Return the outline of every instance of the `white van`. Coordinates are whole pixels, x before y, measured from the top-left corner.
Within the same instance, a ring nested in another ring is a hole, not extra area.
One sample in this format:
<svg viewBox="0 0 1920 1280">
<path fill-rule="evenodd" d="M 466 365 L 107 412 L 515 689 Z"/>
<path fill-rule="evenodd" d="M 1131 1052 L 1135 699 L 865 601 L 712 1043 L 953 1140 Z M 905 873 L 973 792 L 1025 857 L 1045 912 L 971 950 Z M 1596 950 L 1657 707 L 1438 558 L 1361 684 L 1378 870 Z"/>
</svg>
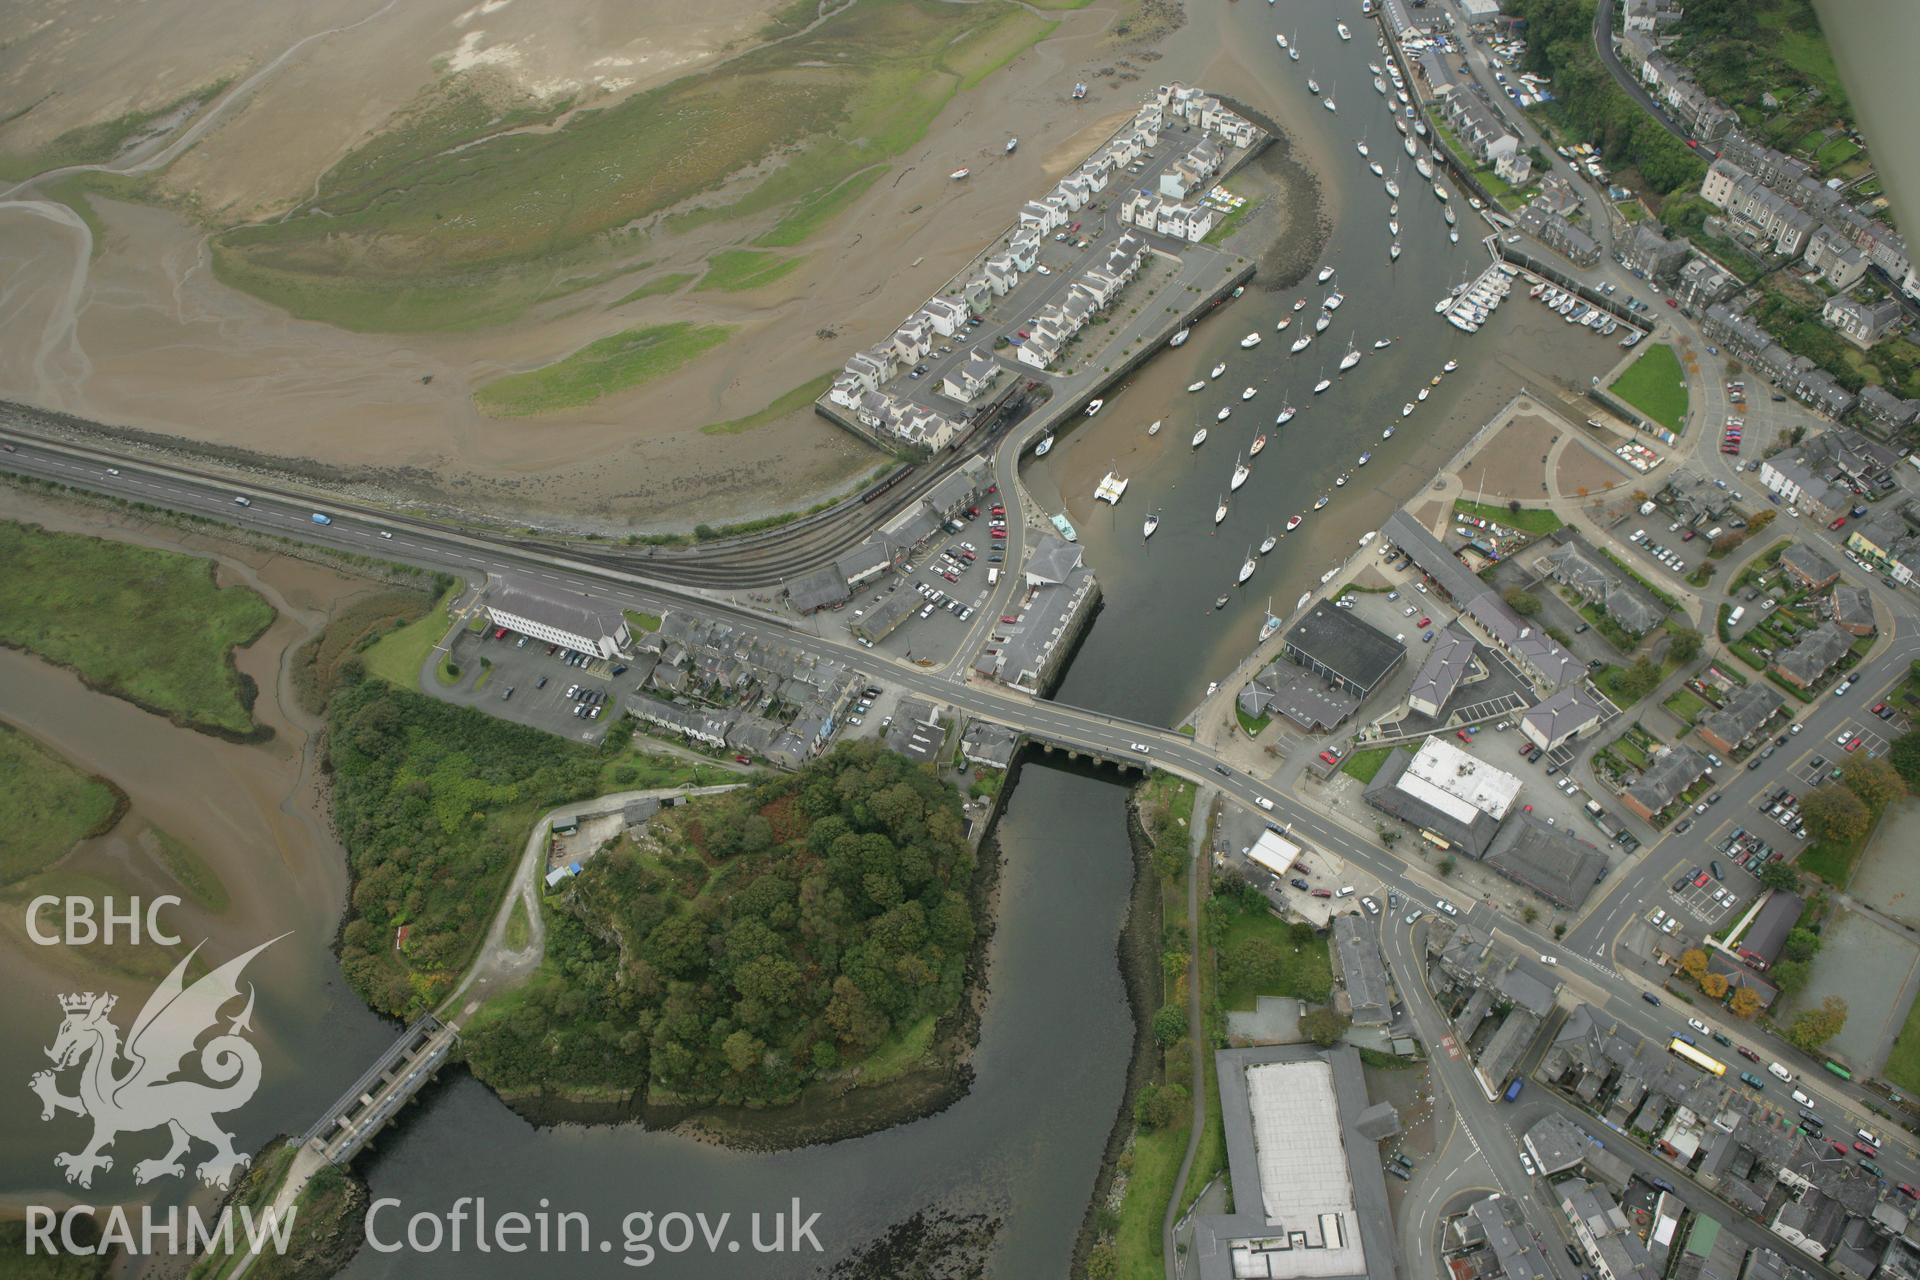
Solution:
<svg viewBox="0 0 1920 1280">
<path fill-rule="evenodd" d="M 1353 886 L 1345 886 L 1340 888 L 1336 892 L 1336 898 L 1342 898 L 1353 895 L 1356 891 Z"/>
<path fill-rule="evenodd" d="M 989 567 L 987 574 L 987 583 L 990 587 L 997 584 L 1000 573 L 1000 569 Z"/>
<path fill-rule="evenodd" d="M 1274 806 L 1271 800 L 1265 797 L 1256 797 L 1255 802 L 1261 809 L 1270 812 L 1274 810 Z"/>
<path fill-rule="evenodd" d="M 1792 1082 L 1795 1078 L 1791 1072 L 1779 1063 L 1773 1062 L 1768 1065 L 1768 1073 L 1785 1082 Z"/>
</svg>

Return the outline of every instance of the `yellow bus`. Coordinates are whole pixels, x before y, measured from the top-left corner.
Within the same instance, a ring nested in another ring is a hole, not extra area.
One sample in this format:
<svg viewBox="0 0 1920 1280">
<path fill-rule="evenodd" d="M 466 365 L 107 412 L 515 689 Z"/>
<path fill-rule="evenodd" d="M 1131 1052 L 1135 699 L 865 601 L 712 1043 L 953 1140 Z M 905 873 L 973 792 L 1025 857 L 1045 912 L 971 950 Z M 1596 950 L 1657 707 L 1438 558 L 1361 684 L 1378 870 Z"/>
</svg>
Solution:
<svg viewBox="0 0 1920 1280">
<path fill-rule="evenodd" d="M 1680 1039 L 1676 1038 L 1669 1042 L 1669 1052 L 1696 1067 L 1716 1077 L 1724 1076 L 1727 1066 Z"/>
</svg>

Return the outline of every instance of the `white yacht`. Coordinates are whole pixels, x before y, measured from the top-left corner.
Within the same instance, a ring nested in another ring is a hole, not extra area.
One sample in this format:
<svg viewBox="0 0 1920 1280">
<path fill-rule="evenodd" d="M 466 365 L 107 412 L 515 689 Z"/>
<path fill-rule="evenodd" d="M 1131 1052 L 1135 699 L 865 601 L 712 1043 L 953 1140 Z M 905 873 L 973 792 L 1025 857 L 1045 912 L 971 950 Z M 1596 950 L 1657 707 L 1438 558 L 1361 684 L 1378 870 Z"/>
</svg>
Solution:
<svg viewBox="0 0 1920 1280">
<path fill-rule="evenodd" d="M 1424 179 L 1433 180 L 1435 171 L 1425 157 L 1417 157 L 1415 162 L 1417 170 Z"/>
<path fill-rule="evenodd" d="M 1390 260 L 1396 261 L 1403 251 L 1398 241 L 1395 241 L 1390 244 Z"/>
<path fill-rule="evenodd" d="M 1257 389 L 1250 386 L 1243 389 L 1240 397 L 1243 402 L 1250 400 L 1257 395 Z"/>
<path fill-rule="evenodd" d="M 1457 370 L 1458 364 L 1456 360 L 1450 359 L 1443 364 L 1443 373 L 1450 373 Z"/>
<path fill-rule="evenodd" d="M 1356 149 L 1359 155 L 1364 158 L 1368 157 L 1370 153 L 1368 145 L 1364 138 L 1356 141 Z"/>
<path fill-rule="evenodd" d="M 1086 409 L 1086 416 L 1091 417 L 1098 413 L 1104 404 L 1104 400 L 1096 398 L 1089 403 Z"/>
<path fill-rule="evenodd" d="M 1375 350 L 1387 349 L 1393 342 L 1393 338 L 1381 338 L 1372 343 Z"/>
<path fill-rule="evenodd" d="M 1236 463 L 1230 479 L 1230 491 L 1235 491 L 1244 484 L 1251 473 L 1250 467 L 1236 455 Z"/>
<path fill-rule="evenodd" d="M 1402 411 L 1403 417 L 1410 416 L 1414 412 L 1415 406 L 1413 402 L 1408 402 L 1403 405 Z"/>
<path fill-rule="evenodd" d="M 1277 544 L 1278 540 L 1278 536 L 1271 534 L 1270 529 L 1266 536 L 1258 548 L 1259 552 L 1262 556 L 1269 554 Z"/>
<path fill-rule="evenodd" d="M 1291 347 L 1291 352 L 1296 354 L 1304 350 L 1313 340 L 1311 334 L 1304 333 L 1294 341 Z"/>
<path fill-rule="evenodd" d="M 1284 425 L 1292 419 L 1296 415 L 1296 410 L 1290 404 L 1283 406 L 1282 411 L 1276 416 L 1275 423 L 1276 426 Z"/>
<path fill-rule="evenodd" d="M 1459 235 L 1457 230 L 1450 228 L 1448 234 L 1449 243 L 1457 244 L 1459 241 Z"/>
<path fill-rule="evenodd" d="M 1316 333 L 1325 331 L 1329 326 L 1331 322 L 1331 313 L 1323 309 L 1317 317 L 1315 323 L 1315 329 Z"/>
<path fill-rule="evenodd" d="M 1377 76 L 1373 79 L 1372 83 L 1377 93 L 1384 96 L 1387 92 L 1386 83 L 1381 77 Z"/>
<path fill-rule="evenodd" d="M 1383 429 L 1381 439 L 1386 440 L 1391 439 L 1396 431 L 1394 425 L 1389 425 Z"/>
<path fill-rule="evenodd" d="M 1422 387 L 1417 394 L 1417 401 L 1424 402 L 1429 396 L 1431 389 L 1430 387 Z"/>
<path fill-rule="evenodd" d="M 1015 152 L 1018 145 L 1018 141 L 1017 137 L 1009 137 L 1004 149 L 1004 154 L 1011 154 Z"/>
<path fill-rule="evenodd" d="M 1209 431 L 1203 426 L 1198 429 L 1191 438 L 1191 447 L 1197 448 L 1205 442 Z"/>
<path fill-rule="evenodd" d="M 1250 546 L 1237 576 L 1237 584 L 1243 584 L 1252 576 L 1256 569 L 1256 561 Z"/>
<path fill-rule="evenodd" d="M 1054 438 L 1050 433 L 1040 443 L 1035 450 L 1035 457 L 1045 456 L 1053 448 Z"/>
<path fill-rule="evenodd" d="M 1109 471 L 1098 484 L 1094 497 L 1096 501 L 1103 501 L 1117 507 L 1129 483 L 1128 479 L 1120 478 L 1115 471 Z"/>
<path fill-rule="evenodd" d="M 1433 190 L 1436 197 L 1444 203 L 1450 201 L 1450 195 L 1444 186 L 1437 181 L 1433 183 Z"/>
<path fill-rule="evenodd" d="M 1294 300 L 1292 307 L 1292 311 L 1297 312 L 1303 310 L 1307 304 L 1305 297 Z"/>
<path fill-rule="evenodd" d="M 1231 411 L 1231 406 L 1224 406 L 1217 412 L 1216 421 L 1225 421 L 1230 417 Z"/>
<path fill-rule="evenodd" d="M 1335 275 L 1336 268 L 1330 265 L 1322 267 L 1317 275 L 1317 283 L 1325 283 Z"/>
<path fill-rule="evenodd" d="M 1446 222 L 1449 227 L 1456 225 L 1456 216 L 1449 206 L 1444 212 L 1443 216 Z"/>
<path fill-rule="evenodd" d="M 1147 515 L 1143 524 L 1143 540 L 1150 538 L 1157 529 L 1160 522 L 1160 516 L 1156 513 Z"/>
<path fill-rule="evenodd" d="M 1410 136 L 1405 136 L 1403 140 L 1403 146 L 1409 158 L 1417 156 L 1417 147 L 1414 139 Z"/>
<path fill-rule="evenodd" d="M 1343 41 L 1347 41 L 1351 39 L 1351 31 L 1344 22 L 1336 22 L 1336 30 L 1338 34 Z"/>
<path fill-rule="evenodd" d="M 1397 201 L 1401 195 L 1401 190 L 1395 177 L 1390 177 L 1384 180 L 1383 185 L 1386 192 L 1392 200 Z M 1397 176 L 1397 166 L 1395 172 Z"/>
<path fill-rule="evenodd" d="M 1328 312 L 1337 311 L 1344 302 L 1344 295 L 1337 289 L 1331 293 L 1323 303 L 1323 309 Z"/>
<path fill-rule="evenodd" d="M 1324 392 L 1332 385 L 1331 380 L 1324 376 L 1324 369 L 1322 375 L 1313 388 L 1313 394 L 1320 394 Z"/>
<path fill-rule="evenodd" d="M 1322 99 L 1322 106 L 1330 112 L 1337 112 L 1337 106 L 1334 98 L 1330 95 Z"/>
<path fill-rule="evenodd" d="M 1276 33 L 1275 38 L 1278 46 L 1284 50 L 1288 48 L 1288 38 L 1285 33 Z"/>
<path fill-rule="evenodd" d="M 1343 487 L 1348 483 L 1350 476 L 1350 472 L 1342 472 L 1335 480 L 1336 487 Z"/>
<path fill-rule="evenodd" d="M 1224 361 L 1216 364 L 1210 372 L 1209 377 L 1212 379 L 1218 379 L 1225 371 L 1227 366 Z"/>
<path fill-rule="evenodd" d="M 1163 424 L 1163 420 L 1155 420 L 1149 427 L 1147 433 L 1150 437 L 1157 436 Z"/>
<path fill-rule="evenodd" d="M 1367 65 L 1370 73 L 1377 76 L 1384 74 L 1382 67 L 1377 63 L 1369 62 Z"/>
<path fill-rule="evenodd" d="M 1396 219 L 1390 219 L 1388 224 L 1390 233 L 1393 237 L 1397 238 L 1400 233 L 1400 225 Z"/>
<path fill-rule="evenodd" d="M 1349 370 L 1359 363 L 1363 354 L 1357 347 L 1353 346 L 1350 339 L 1350 346 L 1348 351 L 1342 358 L 1339 364 L 1339 368 L 1342 373 Z"/>
<path fill-rule="evenodd" d="M 1313 510 L 1317 511 L 1325 507 L 1330 502 L 1331 494 L 1321 494 L 1313 505 Z"/>
<path fill-rule="evenodd" d="M 1370 161 L 1368 165 L 1369 170 L 1377 177 L 1384 177 L 1384 170 L 1380 164 L 1376 161 Z"/>
<path fill-rule="evenodd" d="M 1249 458 L 1257 456 L 1267 445 L 1267 435 L 1260 434 L 1250 443 L 1248 454 Z"/>
<path fill-rule="evenodd" d="M 1290 532 L 1298 528 L 1303 521 L 1303 516 L 1297 514 L 1290 517 L 1286 526 L 1286 530 Z"/>
<path fill-rule="evenodd" d="M 1183 345 L 1188 339 L 1190 335 L 1190 328 L 1181 328 L 1171 339 L 1169 343 L 1170 347 L 1177 348 Z"/>
<path fill-rule="evenodd" d="M 1306 85 L 1311 93 L 1318 95 L 1320 90 L 1317 80 L 1310 71 L 1306 81 Z"/>
<path fill-rule="evenodd" d="M 1298 62 L 1299 58 L 1299 53 L 1297 43 L 1289 47 L 1288 52 L 1289 60 Z"/>
<path fill-rule="evenodd" d="M 1428 130 L 1423 120 L 1415 119 L 1413 123 L 1413 128 L 1420 137 L 1424 138 L 1428 136 Z"/>
<path fill-rule="evenodd" d="M 1251 332 L 1241 340 L 1240 345 L 1243 349 L 1250 349 L 1259 345 L 1262 340 L 1261 335 L 1257 332 Z"/>
<path fill-rule="evenodd" d="M 1196 393 L 1204 390 L 1207 385 L 1206 381 L 1202 380 L 1189 385 L 1187 389 L 1190 393 Z"/>
<path fill-rule="evenodd" d="M 1228 511 L 1228 502 L 1226 496 L 1220 496 L 1212 521 L 1216 526 L 1224 520 Z"/>
</svg>

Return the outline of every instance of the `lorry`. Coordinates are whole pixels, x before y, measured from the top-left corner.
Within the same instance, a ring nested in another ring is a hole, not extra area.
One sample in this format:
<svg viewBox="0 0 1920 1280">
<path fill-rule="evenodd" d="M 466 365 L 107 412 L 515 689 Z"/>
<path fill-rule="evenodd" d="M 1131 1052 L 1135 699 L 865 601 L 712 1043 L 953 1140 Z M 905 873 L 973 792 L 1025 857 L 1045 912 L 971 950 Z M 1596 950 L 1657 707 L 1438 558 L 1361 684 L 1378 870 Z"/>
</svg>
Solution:
<svg viewBox="0 0 1920 1280">
<path fill-rule="evenodd" d="M 319 512 L 314 512 L 310 518 L 312 523 L 320 525 L 330 525 L 332 522 L 331 517 Z"/>
</svg>

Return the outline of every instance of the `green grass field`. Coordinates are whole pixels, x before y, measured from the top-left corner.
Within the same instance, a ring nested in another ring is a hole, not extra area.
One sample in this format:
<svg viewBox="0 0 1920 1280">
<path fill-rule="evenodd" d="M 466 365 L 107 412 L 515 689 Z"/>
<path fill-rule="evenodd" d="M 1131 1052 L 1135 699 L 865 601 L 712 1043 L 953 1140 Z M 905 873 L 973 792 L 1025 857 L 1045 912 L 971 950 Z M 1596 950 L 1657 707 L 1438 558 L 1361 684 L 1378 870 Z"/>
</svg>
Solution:
<svg viewBox="0 0 1920 1280">
<path fill-rule="evenodd" d="M 1370 784 L 1383 766 L 1392 751 L 1392 747 L 1380 747 L 1352 752 L 1342 763 L 1340 770 L 1365 784 Z"/>
<path fill-rule="evenodd" d="M 1289 924 L 1265 910 L 1253 910 L 1234 900 L 1229 906 L 1229 924 L 1221 950 L 1222 966 L 1221 1007 L 1228 1010 L 1253 1010 L 1258 995 L 1293 996 L 1316 1004 L 1328 1000 L 1333 985 L 1327 938 L 1317 936 L 1310 941 L 1295 943 Z M 1271 942 L 1287 959 L 1279 981 L 1267 984 L 1227 981 L 1228 966 L 1235 949 L 1257 938 Z"/>
<path fill-rule="evenodd" d="M 1674 349 L 1666 344 L 1656 344 L 1647 348 L 1610 387 L 1611 392 L 1646 415 L 1649 419 L 1677 432 L 1684 428 L 1688 406 L 1688 395 L 1680 363 Z"/>
<path fill-rule="evenodd" d="M 485 412 L 498 417 L 528 416 L 577 407 L 671 373 L 698 355 L 724 341 L 732 331 L 731 326 L 676 323 L 630 329 L 592 343 L 545 367 L 499 378 L 478 387 L 472 399 Z"/>
<path fill-rule="evenodd" d="M 393 685 L 410 690 L 417 689 L 421 668 L 450 625 L 447 607 L 462 588 L 455 584 L 425 615 L 413 622 L 388 632 L 361 654 L 363 665 L 370 674 Z"/>
<path fill-rule="evenodd" d="M 788 274 L 802 262 L 804 257 L 779 255 L 747 249 L 731 249 L 715 254 L 709 261 L 709 267 L 696 287 L 697 291 L 743 292 L 773 283 Z"/>
<path fill-rule="evenodd" d="M 248 588 L 218 588 L 210 560 L 90 537 L 53 532 L 34 526 L 0 520 L 0 643 L 27 650 L 75 671 L 89 686 L 128 700 L 186 727 L 243 737 L 254 732 L 251 683 L 234 668 L 231 651 L 254 641 L 274 621 L 274 609 Z"/>
<path fill-rule="evenodd" d="M 1052 20 L 1004 0 L 955 7 L 932 0 L 878 0 L 848 8 L 808 32 L 572 118 L 548 133 L 511 133 L 516 126 L 552 120 L 571 102 L 528 104 L 503 111 L 477 77 L 445 76 L 399 115 L 394 125 L 357 148 L 322 176 L 310 204 L 284 220 L 229 230 L 214 238 L 218 278 L 302 316 L 361 330 L 438 329 L 497 323 L 564 289 L 566 273 L 589 277 L 619 255 L 634 257 L 637 222 L 667 212 L 673 229 L 775 214 L 760 243 L 781 248 L 802 243 L 882 175 L 889 161 L 915 144 L 955 95 L 970 89 L 1054 29 Z M 797 31 L 804 13 L 797 6 L 780 28 Z"/>
<path fill-rule="evenodd" d="M 1464 499 L 1455 499 L 1455 511 L 1498 523 L 1507 528 L 1542 536 L 1551 534 L 1563 526 L 1564 521 L 1550 510 L 1525 508 L 1515 512 L 1503 505 L 1479 503 Z"/>
<path fill-rule="evenodd" d="M 123 797 L 110 783 L 83 773 L 64 758 L 8 725 L 0 722 L 0 777 L 7 781 L 0 788 L 0 885 L 10 884 L 47 868 L 81 840 L 109 829 L 122 811 Z"/>
<path fill-rule="evenodd" d="M 806 410 L 831 384 L 834 374 L 827 373 L 797 387 L 779 397 L 763 409 L 729 421 L 705 425 L 701 429 L 704 434 L 715 435 L 739 434 L 777 421 L 791 414 Z"/>
<path fill-rule="evenodd" d="M 1161 1225 L 1187 1143 L 1190 1119 L 1162 1130 L 1137 1133 L 1132 1148 L 1132 1165 L 1114 1233 L 1114 1245 L 1119 1263 L 1117 1275 L 1123 1280 L 1161 1280 L 1165 1273 L 1161 1244 Z"/>
<path fill-rule="evenodd" d="M 1911 1094 L 1920 1093 L 1920 1000 L 1916 1000 L 1909 1010 L 1883 1069 L 1883 1075 L 1888 1081 Z"/>
</svg>

